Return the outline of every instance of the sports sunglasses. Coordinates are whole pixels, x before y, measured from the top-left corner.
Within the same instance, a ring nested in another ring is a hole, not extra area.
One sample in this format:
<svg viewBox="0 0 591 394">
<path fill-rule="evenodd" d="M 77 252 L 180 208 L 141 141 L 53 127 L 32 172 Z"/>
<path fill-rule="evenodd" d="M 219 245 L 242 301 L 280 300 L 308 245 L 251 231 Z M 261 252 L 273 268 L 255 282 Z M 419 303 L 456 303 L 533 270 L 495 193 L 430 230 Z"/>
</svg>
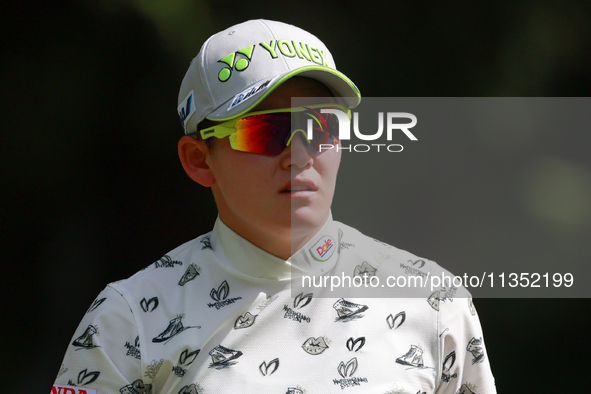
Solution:
<svg viewBox="0 0 591 394">
<path fill-rule="evenodd" d="M 291 142 L 294 136 L 300 131 L 308 146 L 316 153 L 320 153 L 320 146 L 328 144 L 332 146 L 338 144 L 339 119 L 334 113 L 321 113 L 320 109 L 337 109 L 345 113 L 350 119 L 350 110 L 342 105 L 331 103 L 332 104 L 316 105 L 306 107 L 288 108 L 251 112 L 242 117 L 230 120 L 214 126 L 200 130 L 188 135 L 198 135 L 204 140 L 212 137 L 223 138 L 229 136 L 230 147 L 235 150 L 265 155 L 279 155 Z M 312 122 L 312 140 L 307 139 L 307 122 L 310 118 Z"/>
</svg>

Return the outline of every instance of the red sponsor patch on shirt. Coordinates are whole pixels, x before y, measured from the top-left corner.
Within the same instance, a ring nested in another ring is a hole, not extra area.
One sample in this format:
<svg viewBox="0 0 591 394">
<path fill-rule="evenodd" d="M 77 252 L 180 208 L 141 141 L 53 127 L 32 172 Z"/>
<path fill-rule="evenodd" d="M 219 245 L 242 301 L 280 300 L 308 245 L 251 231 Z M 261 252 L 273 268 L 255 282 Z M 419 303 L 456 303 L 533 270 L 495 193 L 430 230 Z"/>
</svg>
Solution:
<svg viewBox="0 0 591 394">
<path fill-rule="evenodd" d="M 96 389 L 79 387 L 74 386 L 60 385 L 54 385 L 51 390 L 51 394 L 98 394 L 98 391 Z"/>
<path fill-rule="evenodd" d="M 323 236 L 310 250 L 310 252 L 315 259 L 321 261 L 325 261 L 329 259 L 333 253 L 335 249 L 335 245 L 333 239 L 329 236 Z"/>
</svg>

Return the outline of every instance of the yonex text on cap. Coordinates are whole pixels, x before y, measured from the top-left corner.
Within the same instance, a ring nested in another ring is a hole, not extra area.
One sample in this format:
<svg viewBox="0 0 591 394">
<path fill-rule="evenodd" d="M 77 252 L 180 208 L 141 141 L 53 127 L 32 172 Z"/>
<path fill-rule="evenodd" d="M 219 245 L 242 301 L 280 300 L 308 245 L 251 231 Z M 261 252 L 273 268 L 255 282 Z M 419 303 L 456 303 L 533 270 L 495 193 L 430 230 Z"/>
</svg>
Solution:
<svg viewBox="0 0 591 394">
<path fill-rule="evenodd" d="M 344 104 L 351 108 L 357 106 L 360 100 L 360 94 L 354 83 L 336 69 L 332 56 L 324 44 L 313 35 L 295 26 L 279 22 L 266 20 L 252 20 L 231 27 L 210 37 L 203 45 L 199 53 L 193 60 L 181 84 L 178 101 L 178 111 L 185 133 L 195 132 L 199 123 L 205 119 L 221 121 L 238 117 L 252 109 L 285 80 L 297 75 L 314 79 L 323 83 L 332 90 L 335 96 L 343 98 Z"/>
</svg>

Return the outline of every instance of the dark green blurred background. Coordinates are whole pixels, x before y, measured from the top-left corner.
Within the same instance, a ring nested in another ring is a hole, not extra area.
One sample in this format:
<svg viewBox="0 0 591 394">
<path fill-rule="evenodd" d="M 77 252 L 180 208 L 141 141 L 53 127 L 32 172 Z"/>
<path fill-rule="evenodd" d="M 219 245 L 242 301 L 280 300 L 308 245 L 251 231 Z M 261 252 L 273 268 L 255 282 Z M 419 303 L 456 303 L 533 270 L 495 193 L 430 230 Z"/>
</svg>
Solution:
<svg viewBox="0 0 591 394">
<path fill-rule="evenodd" d="M 364 96 L 589 96 L 591 92 L 591 1 L 474 1 L 436 2 L 380 1 L 295 1 L 86 0 L 56 1 L 16 1 L 2 5 L 0 14 L 2 135 L 0 146 L 2 173 L 1 247 L 6 274 L 2 280 L 2 335 L 0 380 L 3 392 L 48 392 L 79 320 L 100 290 L 109 282 L 128 277 L 183 242 L 210 230 L 217 214 L 210 193 L 186 178 L 175 154 L 181 128 L 176 112 L 178 87 L 189 62 L 209 35 L 245 19 L 264 18 L 293 23 L 319 36 L 331 50 L 340 70 L 356 82 Z M 405 191 L 432 193 L 433 199 L 402 199 L 395 245 L 439 261 L 438 249 L 476 258 L 495 244 L 495 253 L 535 259 L 519 246 L 537 247 L 537 256 L 551 256 L 556 265 L 589 264 L 591 237 L 591 185 L 590 134 L 571 134 L 567 127 L 557 130 L 554 138 L 523 137 L 510 153 L 500 148 L 496 138 L 481 139 L 491 153 L 485 157 L 489 168 L 503 168 L 493 176 L 473 172 L 470 147 L 457 151 L 452 176 L 442 179 L 441 171 L 422 171 L 420 176 L 388 174 Z M 525 392 L 546 393 L 585 391 L 589 366 L 589 299 L 476 299 L 499 393 Z M 512 178 L 492 207 L 470 199 L 461 200 L 464 217 L 447 212 L 453 193 L 440 200 L 437 196 L 448 188 L 464 195 L 472 179 L 501 184 Z M 503 158 L 528 154 L 517 166 L 507 166 Z M 518 238 L 514 234 L 513 217 L 519 224 Z M 449 160 L 442 148 L 439 163 Z M 449 146 L 459 146 L 450 134 Z"/>
</svg>

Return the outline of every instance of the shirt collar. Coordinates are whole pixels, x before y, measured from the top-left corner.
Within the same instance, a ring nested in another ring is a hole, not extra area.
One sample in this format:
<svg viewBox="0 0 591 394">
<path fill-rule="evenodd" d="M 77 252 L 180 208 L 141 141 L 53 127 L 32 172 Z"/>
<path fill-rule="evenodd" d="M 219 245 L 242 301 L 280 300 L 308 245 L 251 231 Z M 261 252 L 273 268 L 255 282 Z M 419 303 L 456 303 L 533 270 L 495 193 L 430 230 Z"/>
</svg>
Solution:
<svg viewBox="0 0 591 394">
<path fill-rule="evenodd" d="M 321 229 L 316 233 L 314 237 L 298 250 L 287 260 L 283 260 L 267 252 L 251 243 L 236 233 L 223 223 L 218 216 L 210 238 L 212 248 L 218 258 L 218 263 L 225 269 L 238 276 L 249 278 L 269 279 L 277 281 L 286 281 L 302 275 L 326 275 L 334 266 L 338 259 L 338 230 L 330 212 L 329 217 Z"/>
</svg>

